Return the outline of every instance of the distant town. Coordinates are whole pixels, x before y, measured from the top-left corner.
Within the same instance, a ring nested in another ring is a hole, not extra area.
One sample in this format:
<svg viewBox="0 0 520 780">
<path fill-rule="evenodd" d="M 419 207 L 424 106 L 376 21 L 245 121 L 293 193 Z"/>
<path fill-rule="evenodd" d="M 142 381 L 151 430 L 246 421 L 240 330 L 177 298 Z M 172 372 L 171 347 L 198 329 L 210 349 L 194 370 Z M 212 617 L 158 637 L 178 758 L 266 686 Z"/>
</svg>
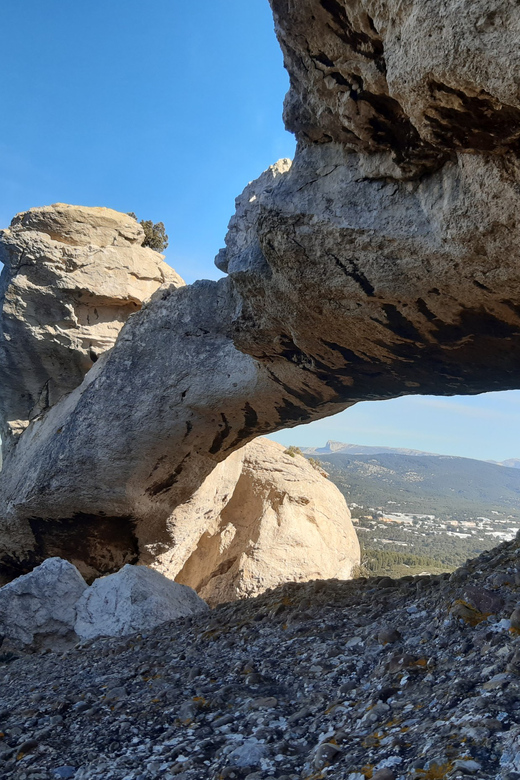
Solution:
<svg viewBox="0 0 520 780">
<path fill-rule="evenodd" d="M 490 511 L 493 517 L 478 516 L 474 519 L 462 520 L 448 520 L 428 514 L 411 514 L 395 511 L 387 511 L 390 505 L 398 506 L 396 501 L 389 501 L 386 507 L 365 507 L 354 502 L 350 504 L 352 519 L 360 533 L 370 532 L 372 541 L 381 543 L 415 547 L 415 537 L 424 537 L 439 535 L 461 539 L 473 539 L 483 542 L 490 540 L 495 544 L 513 539 L 520 528 L 518 521 L 511 514 L 505 517 L 495 510 Z M 410 536 L 410 541 L 403 541 L 394 538 L 396 528 Z"/>
<path fill-rule="evenodd" d="M 395 450 L 329 442 L 325 447 L 305 450 L 306 455 L 317 460 L 346 498 L 363 550 L 364 565 L 369 573 L 387 573 L 393 576 L 450 571 L 503 541 L 513 539 L 520 529 L 520 471 L 516 460 L 503 464 L 410 451 Z"/>
</svg>

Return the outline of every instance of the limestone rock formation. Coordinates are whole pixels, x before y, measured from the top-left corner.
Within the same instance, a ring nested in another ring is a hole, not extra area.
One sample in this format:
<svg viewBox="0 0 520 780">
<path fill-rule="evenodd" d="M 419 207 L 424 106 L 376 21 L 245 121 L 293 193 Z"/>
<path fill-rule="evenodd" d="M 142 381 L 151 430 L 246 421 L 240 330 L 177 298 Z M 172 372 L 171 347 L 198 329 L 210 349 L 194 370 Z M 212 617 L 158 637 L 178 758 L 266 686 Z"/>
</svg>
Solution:
<svg viewBox="0 0 520 780">
<path fill-rule="evenodd" d="M 125 566 L 115 574 L 99 579 L 89 588 L 75 566 L 61 558 L 49 558 L 31 571 L 0 588 L 0 643 L 3 649 L 12 649 L 32 652 L 50 649 L 57 651 L 69 648 L 81 639 L 86 640 L 101 636 L 120 636 L 149 630 L 165 622 L 207 611 L 209 606 L 189 587 L 173 582 L 160 573 L 144 566 Z"/>
<path fill-rule="evenodd" d="M 88 208 L 63 204 L 31 209 L 15 217 L 9 229 L 2 231 L 0 243 L 0 261 L 5 264 L 0 287 L 0 370 L 1 382 L 0 405 L 1 435 L 6 439 L 21 432 L 27 423 L 81 383 L 85 374 L 102 353 L 112 346 L 123 324 L 157 288 L 167 282 L 175 288 L 184 284 L 179 276 L 164 262 L 159 254 L 141 246 L 144 239 L 143 229 L 133 218 L 106 208 Z"/>
<path fill-rule="evenodd" d="M 87 587 L 85 582 L 75 567 L 67 561 L 57 558 L 49 558 L 31 572 L 16 579 L 0 589 L 0 635 L 5 641 L 4 649 L 10 646 L 25 650 L 64 649 L 75 643 L 78 639 L 74 629 L 76 618 L 76 603 Z"/>
<path fill-rule="evenodd" d="M 76 633 L 83 640 L 91 639 L 99 636 L 123 636 L 134 633 L 147 631 L 161 624 L 179 618 L 201 613 L 208 610 L 207 604 L 190 588 L 172 581 L 160 573 L 143 566 L 125 565 L 119 572 L 96 580 L 92 586 L 82 594 L 76 605 L 77 615 L 75 626 Z"/>
<path fill-rule="evenodd" d="M 159 291 L 124 327 L 114 347 L 88 373 L 83 383 L 30 425 L 7 460 L 0 479 L 0 572 L 7 579 L 58 548 L 62 528 L 127 528 L 127 555 L 143 544 L 166 542 L 165 531 L 172 510 L 190 497 L 217 464 L 256 436 L 333 414 L 361 400 L 385 399 L 409 393 L 455 394 L 519 388 L 520 345 L 520 193 L 518 69 L 518 7 L 506 0 L 428 3 L 423 0 L 310 0 L 304 3 L 272 0 L 277 30 L 292 81 L 285 117 L 300 141 L 292 167 L 283 162 L 245 189 L 217 264 L 229 274 L 223 280 Z"/>
<path fill-rule="evenodd" d="M 291 89 L 285 103 L 286 124 L 304 144 L 336 142 L 367 155 L 386 155 L 382 175 L 405 179 L 442 166 L 453 150 L 500 154 L 514 149 L 520 137 L 519 52 L 520 18 L 517 7 L 508 0 L 492 0 L 429 2 L 425 0 L 312 0 L 297 4 L 287 0 L 271 0 L 277 31 L 291 80 Z"/>
<path fill-rule="evenodd" d="M 153 567 L 182 583 L 195 589 L 210 606 L 248 596 L 253 596 L 284 583 L 332 578 L 349 579 L 360 558 L 359 544 L 345 500 L 340 491 L 302 456 L 288 454 L 283 446 L 267 439 L 257 439 L 232 455 L 216 468 L 190 500 L 176 509 L 168 521 L 173 543 L 166 553 L 157 555 Z"/>
</svg>

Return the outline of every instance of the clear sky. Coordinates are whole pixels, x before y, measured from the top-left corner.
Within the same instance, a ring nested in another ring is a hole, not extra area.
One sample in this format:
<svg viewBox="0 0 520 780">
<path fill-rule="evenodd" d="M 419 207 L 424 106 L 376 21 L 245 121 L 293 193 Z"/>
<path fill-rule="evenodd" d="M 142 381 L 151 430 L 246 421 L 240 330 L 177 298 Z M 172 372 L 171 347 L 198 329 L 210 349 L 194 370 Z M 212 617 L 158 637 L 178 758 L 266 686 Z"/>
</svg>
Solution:
<svg viewBox="0 0 520 780">
<path fill-rule="evenodd" d="M 2 35 L 0 79 L 0 226 L 7 226 L 14 214 L 30 207 L 59 201 L 135 212 L 141 218 L 164 222 L 171 240 L 167 259 L 187 281 L 220 276 L 212 261 L 223 241 L 235 199 L 247 183 L 277 159 L 294 154 L 294 139 L 284 129 L 281 117 L 283 99 L 288 86 L 267 0 L 200 0 L 195 4 L 177 0 L 44 0 L 7 0 L 2 7 Z"/>
<path fill-rule="evenodd" d="M 281 118 L 283 98 L 288 86 L 267 0 L 199 0 L 197 4 L 176 0 L 75 0 L 69 3 L 62 0 L 8 0 L 3 5 L 0 80 L 0 227 L 7 226 L 16 212 L 58 201 L 133 211 L 141 218 L 164 222 L 170 238 L 167 259 L 189 283 L 198 278 L 219 278 L 212 261 L 223 241 L 235 198 L 247 183 L 280 157 L 294 156 L 294 139 L 284 130 Z M 499 460 L 520 455 L 520 392 L 451 399 L 419 397 L 361 404 L 334 418 L 276 435 L 283 443 L 322 445 L 328 438 L 362 444 L 377 444 Z"/>
</svg>

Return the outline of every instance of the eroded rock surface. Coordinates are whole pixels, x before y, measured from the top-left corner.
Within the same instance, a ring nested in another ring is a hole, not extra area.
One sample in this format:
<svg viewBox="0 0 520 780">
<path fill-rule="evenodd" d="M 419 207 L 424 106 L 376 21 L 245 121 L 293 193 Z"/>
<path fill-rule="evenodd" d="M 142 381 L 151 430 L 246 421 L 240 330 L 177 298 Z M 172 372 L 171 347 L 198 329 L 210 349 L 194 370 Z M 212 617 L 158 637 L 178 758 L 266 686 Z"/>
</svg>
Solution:
<svg viewBox="0 0 520 780">
<path fill-rule="evenodd" d="M 518 388 L 520 352 L 520 187 L 517 54 L 518 6 L 508 2 L 397 3 L 390 0 L 312 0 L 302 3 L 273 0 L 277 31 L 283 46 L 292 84 L 285 117 L 300 141 L 294 163 L 283 161 L 245 189 L 217 264 L 228 273 L 226 279 L 160 291 L 125 325 L 113 349 L 96 363 L 81 385 L 28 427 L 6 464 L 1 479 L 2 573 L 7 577 L 45 555 L 47 529 L 82 518 L 126 525 L 133 546 L 167 542 L 167 520 L 174 508 L 189 498 L 217 464 L 256 436 L 333 414 L 361 400 L 385 399 L 409 393 L 456 394 Z"/>
<path fill-rule="evenodd" d="M 106 208 L 89 208 L 55 203 L 51 207 L 35 208 L 15 216 L 9 229 L 0 232 L 0 260 L 5 265 L 0 286 L 0 368 L 1 382 L 0 405 L 1 434 L 5 442 L 22 431 L 30 419 L 39 415 L 80 384 L 85 374 L 102 353 L 113 345 L 123 324 L 159 286 L 167 282 L 176 288 L 184 282 L 163 260 L 161 255 L 143 246 L 144 230 L 132 217 Z"/>
<path fill-rule="evenodd" d="M 520 130 L 519 52 L 520 18 L 516 4 L 507 0 L 464 2 L 453 0 L 433 3 L 419 0 L 404 3 L 392 0 L 314 0 L 298 4 L 288 0 L 271 0 L 277 31 L 291 80 L 291 89 L 285 104 L 286 124 L 304 144 L 339 142 L 347 148 L 371 155 L 383 153 L 381 176 L 413 177 L 442 166 L 453 150 L 499 153 L 518 149 Z"/>
<path fill-rule="evenodd" d="M 240 598 L 254 596 L 284 583 L 332 578 L 349 579 L 360 560 L 359 544 L 344 497 L 334 485 L 302 456 L 288 454 L 283 446 L 267 439 L 257 439 L 232 455 L 216 468 L 190 500 L 176 509 L 168 521 L 172 541 L 168 550 L 155 556 L 152 566 L 178 582 L 191 586 L 211 606 Z M 151 544 L 142 556 L 153 555 L 156 545 Z"/>
</svg>

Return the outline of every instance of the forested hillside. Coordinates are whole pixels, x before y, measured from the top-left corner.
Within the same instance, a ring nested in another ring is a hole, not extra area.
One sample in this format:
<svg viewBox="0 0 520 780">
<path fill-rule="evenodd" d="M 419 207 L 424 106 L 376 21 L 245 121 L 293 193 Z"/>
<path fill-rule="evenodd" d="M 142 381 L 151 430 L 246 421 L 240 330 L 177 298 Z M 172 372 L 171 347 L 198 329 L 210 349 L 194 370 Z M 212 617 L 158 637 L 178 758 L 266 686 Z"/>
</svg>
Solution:
<svg viewBox="0 0 520 780">
<path fill-rule="evenodd" d="M 364 454 L 337 452 L 321 453 L 316 449 L 312 452 L 347 499 L 363 550 L 364 567 L 371 573 L 399 576 L 409 573 L 450 571 L 503 540 L 512 538 L 520 526 L 520 470 L 478 460 L 446 456 L 406 454 L 388 452 Z"/>
</svg>

